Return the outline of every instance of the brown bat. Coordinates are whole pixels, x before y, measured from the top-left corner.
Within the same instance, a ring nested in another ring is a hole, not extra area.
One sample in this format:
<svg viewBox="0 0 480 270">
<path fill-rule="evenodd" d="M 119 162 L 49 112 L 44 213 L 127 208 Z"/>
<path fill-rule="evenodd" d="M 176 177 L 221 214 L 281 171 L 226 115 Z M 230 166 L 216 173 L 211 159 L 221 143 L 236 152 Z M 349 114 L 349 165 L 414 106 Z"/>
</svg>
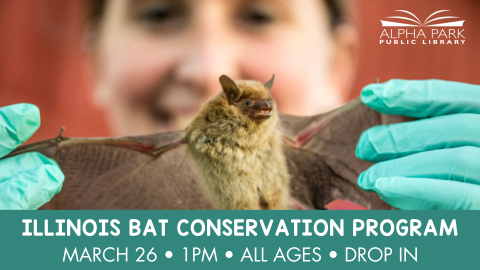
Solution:
<svg viewBox="0 0 480 270">
<path fill-rule="evenodd" d="M 195 118 L 185 130 L 181 141 L 185 141 L 196 164 L 206 193 L 216 208 L 228 210 L 282 210 L 287 208 L 289 200 L 289 182 L 290 178 L 282 141 L 282 134 L 275 128 L 280 124 L 276 105 L 270 91 L 273 85 L 274 77 L 264 85 L 257 81 L 234 81 L 226 75 L 222 75 L 219 80 L 223 90 L 204 104 Z"/>
<path fill-rule="evenodd" d="M 143 136 L 112 138 L 64 138 L 60 134 L 57 138 L 19 147 L 10 156 L 32 151 L 37 151 L 57 161 L 66 177 L 61 192 L 41 209 L 210 209 L 214 208 L 203 192 L 199 181 L 199 177 L 185 143 L 180 139 L 184 131 L 177 131 Z M 357 99 L 329 113 L 308 117 L 280 115 L 280 124 L 278 128 L 283 135 L 284 150 L 291 178 L 290 183 L 290 196 L 308 208 L 315 209 L 324 209 L 326 204 L 337 199 L 350 201 L 364 206 L 370 209 L 392 209 L 380 199 L 376 194 L 363 191 L 356 184 L 358 175 L 372 164 L 355 157 L 355 148 L 362 131 L 377 125 L 408 121 L 405 117 L 386 115 L 376 112 L 362 104 L 361 100 Z"/>
</svg>

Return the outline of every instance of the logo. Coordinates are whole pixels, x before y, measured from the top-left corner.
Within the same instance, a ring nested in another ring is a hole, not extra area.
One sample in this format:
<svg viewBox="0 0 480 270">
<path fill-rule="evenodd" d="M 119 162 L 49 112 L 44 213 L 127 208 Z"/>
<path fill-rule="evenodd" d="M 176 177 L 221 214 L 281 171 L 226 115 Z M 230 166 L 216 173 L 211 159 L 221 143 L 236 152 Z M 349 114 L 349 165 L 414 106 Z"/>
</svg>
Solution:
<svg viewBox="0 0 480 270">
<path fill-rule="evenodd" d="M 440 10 L 432 13 L 422 22 L 416 15 L 406 10 L 396 10 L 396 11 L 408 14 L 410 16 L 395 16 L 385 17 L 388 19 L 395 19 L 398 21 L 380 20 L 384 28 L 380 37 L 380 44 L 392 45 L 390 44 L 414 44 L 455 45 L 465 44 L 465 36 L 461 33 L 464 31 L 463 26 L 465 20 L 456 20 L 460 17 L 452 16 L 436 16 L 437 14 L 448 11 L 450 10 Z M 432 29 L 424 30 L 423 27 L 428 27 Z M 419 30 L 415 29 L 416 27 L 420 28 Z"/>
<path fill-rule="evenodd" d="M 448 19 L 458 18 L 460 17 L 448 16 L 440 17 L 429 19 L 433 16 L 439 13 L 444 12 L 450 10 L 440 10 L 433 13 L 422 23 L 414 14 L 408 11 L 404 10 L 395 10 L 406 13 L 412 16 L 414 18 L 410 18 L 398 16 L 391 16 L 386 18 L 393 18 L 407 20 L 415 22 L 417 24 L 412 24 L 400 23 L 388 21 L 380 20 L 383 27 L 450 27 L 463 27 L 464 20 L 437 24 L 428 24 L 431 22 L 439 20 Z"/>
</svg>

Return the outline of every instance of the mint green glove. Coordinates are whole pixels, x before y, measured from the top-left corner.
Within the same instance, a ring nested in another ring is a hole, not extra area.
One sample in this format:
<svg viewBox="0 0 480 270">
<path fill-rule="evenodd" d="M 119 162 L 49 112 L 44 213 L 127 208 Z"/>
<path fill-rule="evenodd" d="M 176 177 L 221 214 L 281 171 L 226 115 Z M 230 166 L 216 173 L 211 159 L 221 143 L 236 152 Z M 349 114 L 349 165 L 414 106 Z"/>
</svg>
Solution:
<svg viewBox="0 0 480 270">
<path fill-rule="evenodd" d="M 373 127 L 363 133 L 357 145 L 356 156 L 368 161 L 378 162 L 360 175 L 357 184 L 364 190 L 377 192 L 382 200 L 399 209 L 480 209 L 480 86 L 463 83 L 435 80 L 418 81 L 392 80 L 384 83 L 367 85 L 362 91 L 361 99 L 366 105 L 382 113 L 400 115 L 424 119 L 403 123 Z"/>
<path fill-rule="evenodd" d="M 56 162 L 38 153 L 32 152 L 8 158 L 0 161 L 0 209 L 37 209 L 50 200 L 53 196 L 59 192 L 63 184 L 64 176 Z M 36 106 L 28 104 L 18 104 L 0 108 L 0 158 L 8 154 L 25 141 L 37 130 L 40 124 L 40 117 L 39 110 Z"/>
</svg>

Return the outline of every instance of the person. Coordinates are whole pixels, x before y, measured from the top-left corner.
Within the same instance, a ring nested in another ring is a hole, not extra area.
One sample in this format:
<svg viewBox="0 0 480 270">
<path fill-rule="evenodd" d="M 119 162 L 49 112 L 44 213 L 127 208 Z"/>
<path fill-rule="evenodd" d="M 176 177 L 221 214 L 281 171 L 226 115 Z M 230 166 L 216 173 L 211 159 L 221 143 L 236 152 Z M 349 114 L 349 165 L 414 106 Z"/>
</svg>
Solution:
<svg viewBox="0 0 480 270">
<path fill-rule="evenodd" d="M 95 77 L 94 101 L 105 111 L 114 134 L 119 136 L 144 134 L 184 128 L 197 112 L 202 103 L 219 91 L 218 78 L 224 73 L 235 79 L 249 79 L 266 81 L 276 73 L 276 83 L 272 91 L 280 112 L 298 115 L 310 115 L 325 112 L 339 106 L 348 100 L 354 79 L 358 47 L 358 39 L 353 25 L 347 18 L 348 8 L 342 0 L 194 0 L 177 1 L 171 0 L 119 1 L 95 0 L 90 2 L 90 26 L 86 43 L 90 51 Z M 384 83 L 368 85 L 362 90 L 361 99 L 365 104 L 383 113 L 396 114 L 425 119 L 396 125 L 375 127 L 363 133 L 357 146 L 357 157 L 378 163 L 359 175 L 358 183 L 363 189 L 376 192 L 389 204 L 400 209 L 480 209 L 480 177 L 475 160 L 479 155 L 478 122 L 480 107 L 480 86 L 435 80 L 419 81 L 392 80 Z M 23 168 L 3 170 L 6 177 L 0 190 L 13 190 L 0 194 L 0 208 L 36 209 L 42 204 L 33 202 L 48 201 L 61 187 L 63 176 L 54 162 L 37 154 L 37 160 L 11 165 L 8 158 L 0 161 L 1 168 Z M 13 142 L 0 154 L 6 155 L 36 130 L 20 108 L 18 113 L 4 114 L 3 130 L 16 129 L 23 137 L 11 132 L 0 135 L 0 139 Z M 25 191 L 14 187 L 35 181 L 40 186 L 58 186 L 40 198 L 37 190 Z M 32 173 L 40 168 L 47 167 L 48 174 Z M 17 122 L 10 121 L 9 117 L 16 118 Z"/>
</svg>

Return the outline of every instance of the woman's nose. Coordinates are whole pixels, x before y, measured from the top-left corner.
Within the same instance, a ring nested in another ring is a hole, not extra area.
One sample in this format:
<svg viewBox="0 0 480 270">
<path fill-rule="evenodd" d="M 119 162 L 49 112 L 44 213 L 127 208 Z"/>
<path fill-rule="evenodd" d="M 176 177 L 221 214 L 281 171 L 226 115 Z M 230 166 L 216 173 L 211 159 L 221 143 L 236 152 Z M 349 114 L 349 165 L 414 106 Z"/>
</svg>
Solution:
<svg viewBox="0 0 480 270">
<path fill-rule="evenodd" d="M 218 82 L 218 78 L 223 74 L 227 74 L 233 78 L 238 79 L 240 74 L 235 59 L 235 47 L 232 43 L 231 35 L 225 27 L 206 23 L 203 23 L 203 27 L 197 26 L 187 43 L 183 57 L 177 67 L 177 77 L 182 80 L 187 81 L 201 91 L 205 98 L 209 98 L 219 92 L 221 88 Z"/>
</svg>

